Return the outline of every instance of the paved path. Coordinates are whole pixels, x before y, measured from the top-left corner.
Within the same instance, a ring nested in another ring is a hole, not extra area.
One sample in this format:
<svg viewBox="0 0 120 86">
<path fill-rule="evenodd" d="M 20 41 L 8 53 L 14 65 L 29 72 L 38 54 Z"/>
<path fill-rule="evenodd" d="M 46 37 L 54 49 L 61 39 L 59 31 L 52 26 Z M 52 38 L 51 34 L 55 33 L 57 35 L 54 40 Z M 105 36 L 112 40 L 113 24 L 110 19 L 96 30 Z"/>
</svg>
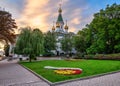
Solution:
<svg viewBox="0 0 120 86">
<path fill-rule="evenodd" d="M 84 80 L 76 81 L 71 82 L 62 84 L 60 85 L 56 85 L 59 86 L 120 86 L 120 72 L 118 73 L 116 73 L 103 76 L 89 79 Z"/>
<path fill-rule="evenodd" d="M 27 70 L 22 67 L 18 64 L 17 65 L 16 61 L 7 62 L 5 59 L 4 61 L 0 61 L 0 86 L 49 86 L 49 85 L 37 77 Z"/>
</svg>

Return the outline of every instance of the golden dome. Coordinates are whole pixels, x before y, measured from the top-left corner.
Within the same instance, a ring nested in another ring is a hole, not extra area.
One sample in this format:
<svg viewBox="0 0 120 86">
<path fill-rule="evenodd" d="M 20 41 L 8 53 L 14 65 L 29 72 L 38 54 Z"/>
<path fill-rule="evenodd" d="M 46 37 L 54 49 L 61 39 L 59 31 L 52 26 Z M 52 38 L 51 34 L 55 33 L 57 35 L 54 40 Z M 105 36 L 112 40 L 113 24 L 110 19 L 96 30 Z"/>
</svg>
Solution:
<svg viewBox="0 0 120 86">
<path fill-rule="evenodd" d="M 52 30 L 55 30 L 55 27 L 53 25 Z"/>
<path fill-rule="evenodd" d="M 60 7 L 58 11 L 60 14 L 62 11 L 62 9 Z"/>
<path fill-rule="evenodd" d="M 60 14 L 62 12 L 61 3 L 58 11 Z"/>
<path fill-rule="evenodd" d="M 68 27 L 66 24 L 64 28 L 65 29 L 66 29 L 67 31 Z"/>
<path fill-rule="evenodd" d="M 56 26 L 56 27 L 60 27 L 60 25 L 57 21 Z"/>
<path fill-rule="evenodd" d="M 66 24 L 64 28 L 64 29 L 68 30 L 67 20 L 66 19 Z"/>
</svg>

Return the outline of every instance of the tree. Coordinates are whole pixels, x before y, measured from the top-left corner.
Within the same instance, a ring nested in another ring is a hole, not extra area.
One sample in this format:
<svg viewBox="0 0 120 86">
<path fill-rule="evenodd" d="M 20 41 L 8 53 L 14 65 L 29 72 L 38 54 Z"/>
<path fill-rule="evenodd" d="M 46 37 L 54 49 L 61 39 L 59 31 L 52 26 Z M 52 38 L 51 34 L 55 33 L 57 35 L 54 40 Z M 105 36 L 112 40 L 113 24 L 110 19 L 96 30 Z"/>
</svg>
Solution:
<svg viewBox="0 0 120 86">
<path fill-rule="evenodd" d="M 81 53 L 85 52 L 86 48 L 86 41 L 84 37 L 85 37 L 85 34 L 83 30 L 81 31 L 79 31 L 75 37 L 74 35 L 74 42 L 75 50 L 76 48 L 77 52 L 81 52 Z"/>
<path fill-rule="evenodd" d="M 32 31 L 31 40 L 32 54 L 34 54 L 36 56 L 40 56 L 41 53 L 41 56 L 44 52 L 44 37 L 42 32 L 38 29 L 35 29 Z"/>
<path fill-rule="evenodd" d="M 72 38 L 71 34 L 65 34 L 61 41 L 62 50 L 67 53 L 66 54 L 66 55 L 70 54 L 73 48 L 73 45 Z"/>
<path fill-rule="evenodd" d="M 118 44 L 119 46 L 120 41 L 120 40 L 119 40 L 115 38 L 117 35 L 118 34 L 120 34 L 120 8 L 119 10 L 120 6 L 120 5 L 113 4 L 113 5 L 109 7 L 108 5 L 107 8 L 105 10 L 101 10 L 99 14 L 100 14 L 98 17 L 98 14 L 95 14 L 96 18 L 95 16 L 95 20 L 93 20 L 94 25 L 93 28 L 95 28 L 95 26 L 99 27 L 97 30 L 97 34 L 96 34 L 97 36 L 96 41 L 99 43 L 102 43 L 100 44 L 99 45 L 99 49 L 98 51 L 99 53 L 101 49 L 100 48 L 104 49 L 103 50 L 102 52 L 109 53 L 114 53 L 119 51 L 114 47 Z M 99 33 L 101 34 L 98 34 Z"/>
<path fill-rule="evenodd" d="M 87 28 L 91 31 L 90 32 L 88 35 L 90 36 L 89 40 L 91 40 L 91 41 L 90 45 L 91 44 L 87 49 L 86 51 L 89 53 L 93 54 L 98 53 L 115 53 L 120 52 L 120 39 L 119 41 L 120 35 L 119 36 L 120 32 L 120 8 L 119 10 L 120 6 L 120 5 L 114 4 L 111 6 L 107 5 L 106 9 L 105 10 L 101 9 L 100 12 L 99 12 L 95 14 L 94 13 L 94 18 L 90 24 L 86 26 L 88 27 Z"/>
<path fill-rule="evenodd" d="M 17 40 L 15 49 L 15 53 L 20 54 L 28 54 L 28 52 L 25 52 L 25 50 L 26 48 L 31 48 L 31 32 L 32 32 L 30 27 L 25 27 L 27 28 L 21 28 L 21 33 L 19 35 Z M 28 50 L 29 49 L 27 49 L 27 50 Z"/>
<path fill-rule="evenodd" d="M 9 56 L 9 48 L 10 46 L 8 44 L 4 46 L 5 56 Z"/>
<path fill-rule="evenodd" d="M 3 10 L 0 10 L 0 40 L 5 40 L 5 41 L 7 45 L 5 45 L 5 47 L 6 56 L 10 55 L 9 54 L 9 49 L 11 48 L 6 47 L 6 46 L 10 46 L 8 45 L 9 43 L 14 44 L 15 43 L 15 39 L 16 37 L 14 31 L 15 28 L 17 28 L 16 24 L 14 19 L 12 19 L 12 15 L 10 13 Z"/>
<path fill-rule="evenodd" d="M 17 28 L 16 24 L 14 19 L 12 19 L 12 15 L 8 12 L 0 10 L 0 39 L 2 39 L 6 41 L 6 42 L 15 43 L 15 36 L 14 29 Z"/>
<path fill-rule="evenodd" d="M 19 36 L 17 40 L 16 47 L 15 46 L 15 51 L 18 55 L 19 54 L 29 55 L 29 59 L 31 63 L 31 59 L 37 57 L 35 56 L 40 56 L 38 55 L 43 54 L 44 50 L 44 40 L 42 32 L 38 29 L 34 29 L 33 32 L 30 27 L 25 27 L 27 28 L 23 28 L 20 35 Z"/>
<path fill-rule="evenodd" d="M 45 52 L 50 52 L 51 50 L 55 50 L 56 48 L 56 37 L 55 33 L 49 31 L 45 34 L 44 35 L 44 39 L 45 43 L 44 41 Z"/>
<path fill-rule="evenodd" d="M 91 23 L 86 25 L 86 28 L 85 28 L 78 32 L 77 36 L 74 37 L 74 41 L 76 50 L 80 52 L 87 52 L 89 54 L 104 53 L 108 54 L 106 53 L 119 53 L 120 51 L 120 39 L 119 41 L 120 37 L 120 5 L 114 4 L 110 6 L 108 4 L 105 10 L 101 9 L 100 12 L 94 14 L 94 18 Z"/>
</svg>

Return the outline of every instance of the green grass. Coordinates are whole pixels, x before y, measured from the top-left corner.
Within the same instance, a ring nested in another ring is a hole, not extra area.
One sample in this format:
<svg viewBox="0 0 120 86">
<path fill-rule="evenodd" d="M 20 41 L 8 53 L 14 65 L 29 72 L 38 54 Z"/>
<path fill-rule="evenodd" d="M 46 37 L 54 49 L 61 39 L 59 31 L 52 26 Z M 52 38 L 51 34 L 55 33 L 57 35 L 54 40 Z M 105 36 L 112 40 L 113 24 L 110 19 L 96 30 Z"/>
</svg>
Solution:
<svg viewBox="0 0 120 86">
<path fill-rule="evenodd" d="M 48 60 L 50 61 L 46 60 L 48 61 L 43 61 L 33 62 L 29 63 L 31 62 L 21 62 L 21 64 L 29 68 L 42 76 L 48 80 L 52 82 L 56 82 L 70 79 L 78 78 L 94 75 L 104 73 L 113 71 L 120 70 L 120 61 L 104 60 L 83 60 L 73 61 L 57 60 Z M 44 69 L 44 66 L 48 66 L 61 67 L 72 67 L 79 68 L 83 69 L 83 73 L 79 75 L 59 75 L 53 72 L 55 71 L 48 69 Z"/>
</svg>

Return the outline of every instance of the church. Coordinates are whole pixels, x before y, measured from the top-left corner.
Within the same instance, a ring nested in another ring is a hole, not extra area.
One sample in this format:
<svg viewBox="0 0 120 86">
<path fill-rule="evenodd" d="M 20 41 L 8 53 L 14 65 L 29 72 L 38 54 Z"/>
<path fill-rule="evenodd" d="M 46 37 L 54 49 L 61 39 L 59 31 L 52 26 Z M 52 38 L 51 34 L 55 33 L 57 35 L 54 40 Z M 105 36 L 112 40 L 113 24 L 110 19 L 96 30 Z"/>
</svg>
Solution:
<svg viewBox="0 0 120 86">
<path fill-rule="evenodd" d="M 61 3 L 60 6 L 58 10 L 58 15 L 57 20 L 54 26 L 54 22 L 53 21 L 52 32 L 57 33 L 56 42 L 57 40 L 56 47 L 56 55 L 61 55 L 67 53 L 62 50 L 61 40 L 65 37 L 64 36 L 67 34 L 71 34 L 72 36 L 75 35 L 73 32 L 68 32 L 69 26 L 67 24 L 67 20 L 66 20 L 65 24 L 62 16 L 62 12 Z M 75 49 L 72 49 L 72 53 L 76 53 Z"/>
<path fill-rule="evenodd" d="M 68 33 L 68 29 L 67 20 L 66 21 L 66 25 L 64 25 L 64 22 L 62 16 L 62 11 L 61 4 L 58 10 L 58 17 L 56 22 L 56 26 L 53 25 L 52 30 L 53 32 L 57 32 L 61 33 L 66 34 Z"/>
</svg>

